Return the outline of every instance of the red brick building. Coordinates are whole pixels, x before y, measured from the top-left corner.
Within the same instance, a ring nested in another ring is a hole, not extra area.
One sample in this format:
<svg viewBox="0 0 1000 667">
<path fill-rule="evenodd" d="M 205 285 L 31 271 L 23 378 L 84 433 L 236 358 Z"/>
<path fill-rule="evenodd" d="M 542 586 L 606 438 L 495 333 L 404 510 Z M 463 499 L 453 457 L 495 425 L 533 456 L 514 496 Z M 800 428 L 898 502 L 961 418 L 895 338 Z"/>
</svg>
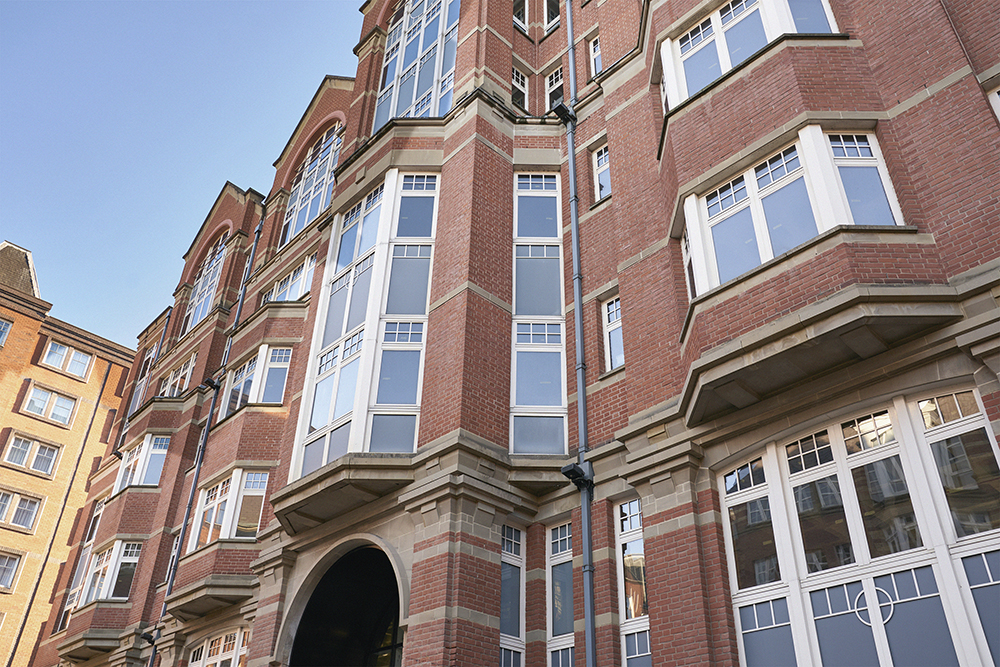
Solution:
<svg viewBox="0 0 1000 667">
<path fill-rule="evenodd" d="M 56 607 L 33 663 L 115 665 L 159 664 L 198 667 L 246 665 L 582 665 L 626 665 L 996 664 L 1000 657 L 1000 308 L 1000 97 L 1000 18 L 992 2 L 919 0 L 905 9 L 854 0 L 736 0 L 732 2 L 375 0 L 365 3 L 356 77 L 324 79 L 278 160 L 268 196 L 227 183 L 188 252 L 173 305 L 140 335 L 123 435 L 90 478 L 90 521 L 80 523 L 71 560 L 53 594 Z"/>
</svg>

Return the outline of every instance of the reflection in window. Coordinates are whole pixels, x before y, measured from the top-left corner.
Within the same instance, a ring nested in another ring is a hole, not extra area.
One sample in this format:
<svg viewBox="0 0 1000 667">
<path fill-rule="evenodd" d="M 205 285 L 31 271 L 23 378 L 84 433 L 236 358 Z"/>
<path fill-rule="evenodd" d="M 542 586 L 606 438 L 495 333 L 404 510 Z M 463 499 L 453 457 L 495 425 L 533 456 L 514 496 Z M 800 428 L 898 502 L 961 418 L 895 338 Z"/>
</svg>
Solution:
<svg viewBox="0 0 1000 667">
<path fill-rule="evenodd" d="M 922 541 L 913 510 L 913 506 L 903 474 L 899 456 L 895 455 L 857 468 L 852 471 L 869 547 L 873 558 L 922 546 Z"/>
<path fill-rule="evenodd" d="M 733 547 L 739 588 L 746 588 L 780 579 L 774 535 L 767 498 L 762 498 L 728 508 L 733 540 Z"/>
<path fill-rule="evenodd" d="M 845 510 L 842 502 L 839 484 L 835 474 L 794 488 L 799 523 L 809 573 L 854 562 Z"/>
<path fill-rule="evenodd" d="M 958 536 L 963 537 L 1000 527 L 1000 471 L 985 429 L 977 430 L 932 443 L 931 449 L 948 502 Z"/>
</svg>

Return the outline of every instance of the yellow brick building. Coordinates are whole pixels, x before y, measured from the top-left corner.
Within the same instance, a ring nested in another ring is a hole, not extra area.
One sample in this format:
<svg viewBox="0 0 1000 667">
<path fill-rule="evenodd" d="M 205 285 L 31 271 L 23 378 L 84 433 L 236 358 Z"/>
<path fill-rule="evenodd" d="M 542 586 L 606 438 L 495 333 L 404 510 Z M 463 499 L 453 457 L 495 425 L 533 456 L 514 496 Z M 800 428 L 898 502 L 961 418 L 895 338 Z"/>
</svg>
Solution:
<svg viewBox="0 0 1000 667">
<path fill-rule="evenodd" d="M 134 351 L 47 315 L 53 305 L 40 298 L 31 252 L 5 241 L 0 244 L 0 665 L 28 665 L 43 625 L 49 617 L 53 586 L 61 569 L 75 565 L 64 562 L 79 532 L 85 529 L 80 510 L 87 497 L 87 475 L 113 445 L 122 392 Z"/>
</svg>

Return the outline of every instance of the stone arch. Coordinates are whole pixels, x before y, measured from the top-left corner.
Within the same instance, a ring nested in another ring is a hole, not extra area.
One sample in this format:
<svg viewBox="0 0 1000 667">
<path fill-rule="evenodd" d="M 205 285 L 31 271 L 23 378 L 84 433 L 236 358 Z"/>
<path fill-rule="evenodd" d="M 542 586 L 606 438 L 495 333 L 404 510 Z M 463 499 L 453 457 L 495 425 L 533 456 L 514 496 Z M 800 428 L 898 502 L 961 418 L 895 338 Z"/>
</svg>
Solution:
<svg viewBox="0 0 1000 667">
<path fill-rule="evenodd" d="M 305 159 L 309 151 L 319 138 L 333 126 L 339 124 L 342 128 L 346 127 L 346 116 L 343 111 L 337 110 L 328 114 L 317 123 L 309 135 L 308 140 L 299 142 L 295 152 L 288 163 L 289 167 L 283 177 L 281 187 L 290 190 L 292 180 L 300 163 Z"/>
</svg>

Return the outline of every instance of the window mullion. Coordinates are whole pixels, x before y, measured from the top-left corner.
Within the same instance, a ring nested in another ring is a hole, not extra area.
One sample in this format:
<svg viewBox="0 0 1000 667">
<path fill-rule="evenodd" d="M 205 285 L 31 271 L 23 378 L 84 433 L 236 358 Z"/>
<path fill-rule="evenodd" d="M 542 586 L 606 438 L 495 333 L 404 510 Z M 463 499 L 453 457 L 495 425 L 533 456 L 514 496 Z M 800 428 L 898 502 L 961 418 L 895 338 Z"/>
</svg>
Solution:
<svg viewBox="0 0 1000 667">
<path fill-rule="evenodd" d="M 925 440 L 923 430 L 912 417 L 905 400 L 903 396 L 896 396 L 893 401 L 895 412 L 893 416 L 894 427 L 898 428 L 897 440 L 917 443 L 915 457 L 908 456 L 913 448 L 901 448 L 900 457 L 907 483 L 912 497 L 930 499 L 931 503 L 923 502 L 914 502 L 914 509 L 924 546 L 933 548 L 955 542 L 957 538 L 946 498 L 943 505 L 937 491 L 944 495 L 939 480 L 930 478 L 928 471 L 935 471 L 936 467 L 932 459 L 929 444 Z"/>
<path fill-rule="evenodd" d="M 727 72 L 733 67 L 726 40 L 724 27 L 721 20 L 721 13 L 715 12 L 710 17 L 714 33 L 703 48 L 715 48 L 719 61 L 720 74 Z"/>
<path fill-rule="evenodd" d="M 752 169 L 744 173 L 754 229 L 757 242 L 759 258 L 761 264 L 772 259 L 774 254 L 763 208 L 763 202 L 757 182 L 755 171 Z"/>
<path fill-rule="evenodd" d="M 855 563 L 861 566 L 867 565 L 871 560 L 871 556 L 860 507 L 860 503 L 854 483 L 851 461 L 847 459 L 846 446 L 844 442 L 842 429 L 838 423 L 829 427 L 830 440 L 834 455 L 834 461 L 841 490 L 841 495 L 844 507 Z"/>
<path fill-rule="evenodd" d="M 846 200 L 838 171 L 834 162 L 828 139 L 819 125 L 810 125 L 801 129 L 798 134 L 801 149 L 800 157 L 803 168 L 807 176 L 807 184 L 819 233 L 842 224 L 851 224 L 853 220 Z"/>
<path fill-rule="evenodd" d="M 253 403 L 260 402 L 264 381 L 267 371 L 267 356 L 269 348 L 268 344 L 263 344 L 259 347 L 256 359 L 256 363 L 249 393 L 248 403 Z"/>
</svg>

